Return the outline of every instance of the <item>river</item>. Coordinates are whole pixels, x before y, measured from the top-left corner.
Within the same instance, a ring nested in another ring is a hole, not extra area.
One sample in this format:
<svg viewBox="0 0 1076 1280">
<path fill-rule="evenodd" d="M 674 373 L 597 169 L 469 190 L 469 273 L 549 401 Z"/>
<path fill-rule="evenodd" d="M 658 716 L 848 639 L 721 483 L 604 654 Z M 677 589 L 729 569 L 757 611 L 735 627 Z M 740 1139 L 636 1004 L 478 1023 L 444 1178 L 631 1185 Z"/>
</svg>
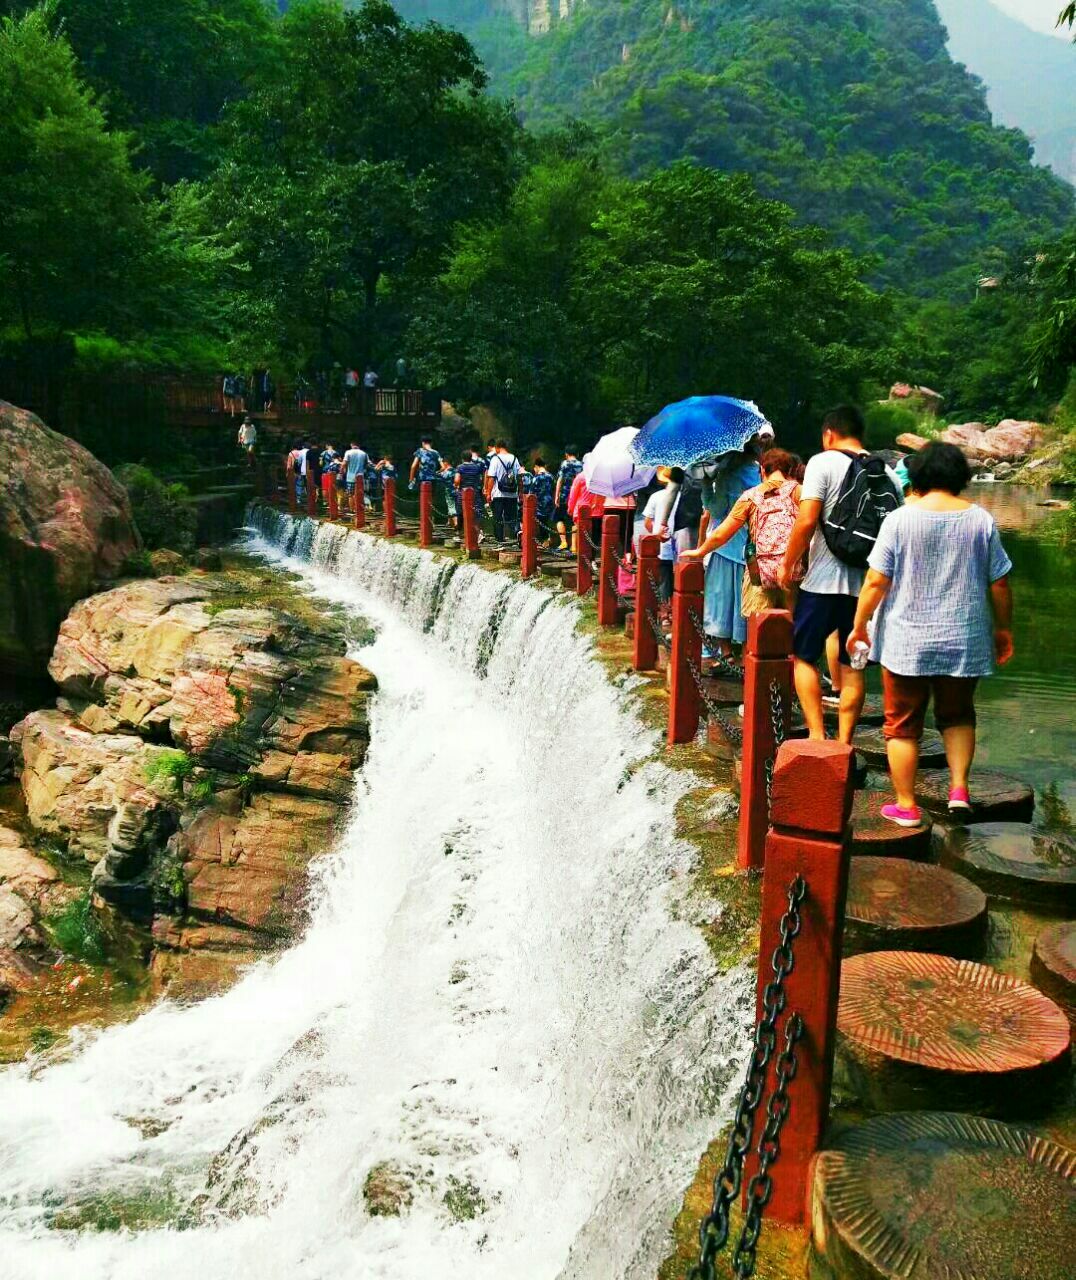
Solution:
<svg viewBox="0 0 1076 1280">
<path fill-rule="evenodd" d="M 55 1057 L 38 1057 L 0 1072 L 0 1247 L 4 1280 L 141 1280 L 147 1274 L 217 1280 L 413 1280 L 429 1274 L 449 1280 L 652 1277 L 667 1248 L 667 1230 L 703 1147 L 720 1129 L 739 1075 L 754 996 L 746 969 L 721 978 L 692 920 L 688 889 L 693 853 L 673 828 L 676 797 L 698 781 L 661 763 L 658 739 L 641 725 L 629 695 L 611 685 L 577 626 L 576 606 L 534 586 L 343 530 L 266 514 L 250 548 L 269 562 L 299 573 L 314 593 L 374 622 L 378 639 L 355 655 L 379 676 L 369 758 L 357 785 L 353 818 L 338 850 L 317 865 L 308 932 L 288 953 L 258 965 L 231 992 L 189 1007 L 161 1004 L 129 1024 L 75 1038 Z M 395 1169 L 413 1202 L 403 1218 L 371 1215 L 363 1192 L 371 1169 Z"/>
</svg>

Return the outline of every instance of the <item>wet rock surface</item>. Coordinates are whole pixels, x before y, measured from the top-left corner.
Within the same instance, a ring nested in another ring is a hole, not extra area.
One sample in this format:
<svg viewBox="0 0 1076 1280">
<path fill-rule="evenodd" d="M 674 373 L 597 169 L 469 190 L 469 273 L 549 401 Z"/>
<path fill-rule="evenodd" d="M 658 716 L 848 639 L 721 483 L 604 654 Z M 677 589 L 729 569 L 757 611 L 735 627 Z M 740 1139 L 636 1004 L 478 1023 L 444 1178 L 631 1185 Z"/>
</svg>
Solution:
<svg viewBox="0 0 1076 1280">
<path fill-rule="evenodd" d="M 260 605 L 246 578 L 226 574 L 132 582 L 80 602 L 63 623 L 48 670 L 62 692 L 55 708 L 32 712 L 11 730 L 29 822 L 35 831 L 63 846 L 68 857 L 91 863 L 94 900 L 145 929 L 152 940 L 152 970 L 161 984 L 188 995 L 214 989 L 243 962 L 286 939 L 302 920 L 306 866 L 330 847 L 369 742 L 368 699 L 377 686 L 374 676 L 348 656 L 344 629 L 334 621 Z M 42 895 L 50 864 L 0 840 L 0 952 L 21 946 L 36 914 L 23 895 L 28 884 Z"/>
</svg>

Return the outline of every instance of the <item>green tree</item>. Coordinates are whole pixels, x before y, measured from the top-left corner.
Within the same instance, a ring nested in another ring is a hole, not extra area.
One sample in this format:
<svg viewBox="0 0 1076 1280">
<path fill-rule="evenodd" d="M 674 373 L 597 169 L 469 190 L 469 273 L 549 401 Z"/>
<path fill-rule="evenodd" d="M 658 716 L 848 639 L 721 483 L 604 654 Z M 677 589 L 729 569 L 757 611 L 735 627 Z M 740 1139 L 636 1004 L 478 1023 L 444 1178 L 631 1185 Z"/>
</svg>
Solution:
<svg viewBox="0 0 1076 1280">
<path fill-rule="evenodd" d="M 299 0 L 279 24 L 281 68 L 267 74 L 255 93 L 229 111 L 227 155 L 213 182 L 214 215 L 246 270 L 235 323 L 264 351 L 282 351 L 295 358 L 385 349 L 416 289 L 437 270 L 456 222 L 503 206 L 515 170 L 518 128 L 507 106 L 482 95 L 486 77 L 472 48 L 462 36 L 435 26 L 409 27 L 384 0 L 368 0 L 352 12 L 336 0 Z"/>
</svg>

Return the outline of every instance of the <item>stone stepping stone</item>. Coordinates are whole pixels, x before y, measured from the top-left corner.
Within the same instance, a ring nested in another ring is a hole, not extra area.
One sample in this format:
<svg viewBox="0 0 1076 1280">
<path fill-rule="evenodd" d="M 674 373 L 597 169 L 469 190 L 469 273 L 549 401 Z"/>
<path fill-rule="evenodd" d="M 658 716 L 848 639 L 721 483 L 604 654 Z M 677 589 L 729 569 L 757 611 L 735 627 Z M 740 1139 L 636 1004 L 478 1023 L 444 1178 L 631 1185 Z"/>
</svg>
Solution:
<svg viewBox="0 0 1076 1280">
<path fill-rule="evenodd" d="M 703 677 L 703 687 L 709 700 L 717 706 L 733 708 L 733 714 L 729 718 L 739 723 L 739 717 L 735 715 L 735 710 L 744 700 L 744 690 L 742 684 L 733 680 L 713 677 Z"/>
<path fill-rule="evenodd" d="M 1065 834 L 1040 831 L 1022 823 L 991 822 L 953 828 L 946 840 L 944 858 L 945 863 L 970 878 L 993 897 L 1006 898 L 1054 908 L 1059 912 L 1076 911 L 1076 840 Z"/>
<path fill-rule="evenodd" d="M 1031 822 L 1034 810 L 1035 798 L 1032 788 L 1019 779 L 1000 772 L 975 769 L 971 776 L 972 813 L 965 821 L 977 823 L 1002 821 L 1017 822 Z M 922 768 L 917 781 L 917 797 L 919 804 L 934 816 L 949 819 L 947 808 L 949 777 L 947 769 L 933 770 Z"/>
<path fill-rule="evenodd" d="M 847 901 L 844 953 L 902 949 L 970 958 L 982 953 L 988 919 L 986 894 L 962 876 L 937 866 L 900 857 L 867 857 L 856 857 L 851 864 Z"/>
<path fill-rule="evenodd" d="M 881 698 L 873 695 L 867 695 L 859 723 L 863 727 L 881 727 L 884 722 L 884 706 Z M 839 718 L 839 707 L 823 704 L 824 723 L 831 729 L 835 729 Z M 798 703 L 793 708 L 792 722 L 794 728 L 806 727 Z"/>
<path fill-rule="evenodd" d="M 887 769 L 887 761 L 885 740 L 881 729 L 865 727 L 857 730 L 853 740 L 853 746 L 871 768 Z M 941 735 L 935 730 L 928 729 L 924 733 L 920 747 L 920 765 L 922 769 L 938 768 L 945 765 L 946 759 Z"/>
<path fill-rule="evenodd" d="M 1027 1114 L 1039 1106 L 1049 1106 L 1055 1088 L 1070 1076 L 1070 1028 L 1064 1013 L 1034 986 L 981 964 L 940 955 L 900 951 L 880 951 L 853 956 L 842 963 L 837 1039 L 841 1070 L 848 1085 L 875 1111 L 938 1107 L 1002 1115 Z"/>
<path fill-rule="evenodd" d="M 912 828 L 902 828 L 882 817 L 879 809 L 890 799 L 886 793 L 858 791 L 856 795 L 852 812 L 853 834 L 851 851 L 854 856 L 888 857 L 929 861 L 932 847 L 931 836 L 933 821 L 928 813 L 922 810 L 922 825 Z"/>
<path fill-rule="evenodd" d="M 812 1252 L 812 1275 L 878 1280 L 1062 1280 L 1072 1275 L 1071 1243 L 1076 1225 L 1076 1153 L 1024 1129 L 974 1115 L 921 1113 L 879 1116 L 845 1132 L 818 1157 L 811 1194 Z"/>
<path fill-rule="evenodd" d="M 1071 1025 L 1076 1026 L 1076 922 L 1060 922 L 1044 930 L 1036 939 L 1030 967 L 1032 982 L 1061 1007 L 1068 1017 Z"/>
</svg>

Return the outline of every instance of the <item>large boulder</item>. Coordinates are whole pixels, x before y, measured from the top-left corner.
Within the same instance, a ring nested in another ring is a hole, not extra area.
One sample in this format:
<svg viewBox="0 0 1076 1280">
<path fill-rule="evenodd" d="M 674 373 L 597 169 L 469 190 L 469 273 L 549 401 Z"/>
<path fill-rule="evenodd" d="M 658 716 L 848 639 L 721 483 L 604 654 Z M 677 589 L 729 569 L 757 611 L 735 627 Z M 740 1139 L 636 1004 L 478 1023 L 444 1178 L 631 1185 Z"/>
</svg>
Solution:
<svg viewBox="0 0 1076 1280">
<path fill-rule="evenodd" d="M 3 482 L 0 486 L 0 675 L 43 675 L 61 623 L 72 605 L 118 575 L 126 559 L 141 546 L 126 493 L 109 470 L 78 443 L 46 427 L 36 416 L 0 400 L 0 456 L 3 460 Z"/>
<path fill-rule="evenodd" d="M 1045 440 L 1045 429 L 1038 423 L 1008 419 L 989 429 L 982 423 L 953 424 L 947 427 L 941 436 L 942 441 L 959 446 L 973 464 L 981 465 L 1004 461 L 1020 461 L 1042 446 Z"/>
<path fill-rule="evenodd" d="M 889 401 L 914 405 L 923 411 L 935 415 L 939 412 L 944 401 L 943 395 L 925 386 L 898 382 L 891 387 L 889 393 Z"/>
</svg>

